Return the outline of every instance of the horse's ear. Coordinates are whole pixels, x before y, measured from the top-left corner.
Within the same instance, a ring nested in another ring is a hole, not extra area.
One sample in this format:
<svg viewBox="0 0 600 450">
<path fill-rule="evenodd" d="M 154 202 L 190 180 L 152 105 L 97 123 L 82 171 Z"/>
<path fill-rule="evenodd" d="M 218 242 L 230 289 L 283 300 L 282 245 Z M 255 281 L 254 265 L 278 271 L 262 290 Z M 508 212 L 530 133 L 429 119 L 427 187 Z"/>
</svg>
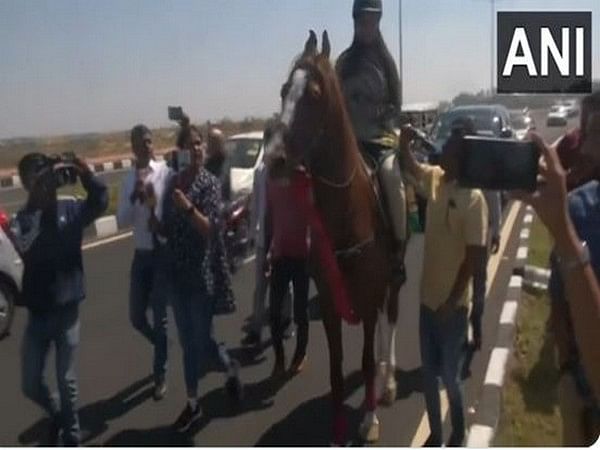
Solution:
<svg viewBox="0 0 600 450">
<path fill-rule="evenodd" d="M 306 42 L 303 55 L 306 56 L 311 56 L 316 54 L 317 52 L 317 38 L 316 34 L 313 30 L 309 30 L 309 37 L 307 41 Z"/>
<path fill-rule="evenodd" d="M 331 52 L 331 47 L 328 35 L 327 30 L 323 30 L 322 43 L 322 48 L 321 55 L 327 59 L 329 59 Z"/>
</svg>

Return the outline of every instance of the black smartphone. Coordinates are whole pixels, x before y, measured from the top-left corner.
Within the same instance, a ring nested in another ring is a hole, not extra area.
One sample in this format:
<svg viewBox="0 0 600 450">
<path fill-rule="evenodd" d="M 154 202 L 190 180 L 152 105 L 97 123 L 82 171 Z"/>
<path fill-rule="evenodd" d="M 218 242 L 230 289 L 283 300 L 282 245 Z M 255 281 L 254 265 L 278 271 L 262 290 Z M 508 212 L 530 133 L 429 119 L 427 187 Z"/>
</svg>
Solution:
<svg viewBox="0 0 600 450">
<path fill-rule="evenodd" d="M 183 117 L 183 110 L 181 106 L 169 106 L 168 109 L 168 116 L 169 120 L 176 121 L 180 121 Z"/>
<path fill-rule="evenodd" d="M 463 137 L 463 142 L 460 166 L 459 183 L 462 187 L 504 191 L 517 190 L 534 191 L 537 186 L 537 178 L 540 153 L 534 142 L 472 136 Z"/>
</svg>

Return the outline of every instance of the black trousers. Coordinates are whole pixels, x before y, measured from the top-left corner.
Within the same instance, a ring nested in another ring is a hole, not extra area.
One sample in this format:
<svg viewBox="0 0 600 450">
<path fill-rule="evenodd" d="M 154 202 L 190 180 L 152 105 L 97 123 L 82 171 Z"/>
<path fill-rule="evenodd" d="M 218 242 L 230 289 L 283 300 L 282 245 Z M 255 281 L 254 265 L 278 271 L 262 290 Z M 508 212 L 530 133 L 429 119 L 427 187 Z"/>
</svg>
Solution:
<svg viewBox="0 0 600 450">
<path fill-rule="evenodd" d="M 292 281 L 293 289 L 293 295 L 294 321 L 297 327 L 297 344 L 295 357 L 304 356 L 308 341 L 308 301 L 309 279 L 306 259 L 281 258 L 273 261 L 270 286 L 270 325 L 273 344 L 277 358 L 283 358 L 284 354 L 283 345 L 283 331 L 282 311 L 283 301 L 288 289 L 288 285 Z"/>
</svg>

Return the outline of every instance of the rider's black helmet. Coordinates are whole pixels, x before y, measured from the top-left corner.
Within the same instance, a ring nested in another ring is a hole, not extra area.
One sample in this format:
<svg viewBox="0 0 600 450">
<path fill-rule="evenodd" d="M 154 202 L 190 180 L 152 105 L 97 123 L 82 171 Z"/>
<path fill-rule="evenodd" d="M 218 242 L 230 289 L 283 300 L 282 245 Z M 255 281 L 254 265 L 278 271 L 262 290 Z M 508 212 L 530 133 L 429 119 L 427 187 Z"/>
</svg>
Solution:
<svg viewBox="0 0 600 450">
<path fill-rule="evenodd" d="M 362 13 L 377 13 L 382 14 L 382 0 L 354 0 L 353 9 L 353 18 L 356 19 L 356 17 Z"/>
</svg>

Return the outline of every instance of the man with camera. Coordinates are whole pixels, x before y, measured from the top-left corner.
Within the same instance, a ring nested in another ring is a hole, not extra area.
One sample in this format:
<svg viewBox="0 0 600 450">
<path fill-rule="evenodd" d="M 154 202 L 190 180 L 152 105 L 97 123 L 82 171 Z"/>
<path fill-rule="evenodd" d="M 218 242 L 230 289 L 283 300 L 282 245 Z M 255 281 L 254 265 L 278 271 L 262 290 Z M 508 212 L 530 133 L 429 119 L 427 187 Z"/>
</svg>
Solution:
<svg viewBox="0 0 600 450">
<path fill-rule="evenodd" d="M 76 406 L 78 391 L 75 369 L 75 354 L 79 341 L 79 304 L 86 298 L 81 246 L 84 228 L 89 225 L 106 210 L 108 203 L 107 189 L 104 183 L 94 176 L 85 162 L 73 155 L 63 158 L 51 158 L 39 153 L 32 153 L 23 157 L 18 166 L 19 175 L 28 195 L 27 203 L 15 216 L 11 224 L 12 237 L 24 263 L 22 302 L 28 309 L 28 321 L 24 336 L 22 351 L 22 388 L 25 396 L 40 405 L 51 417 L 50 444 L 57 444 L 62 430 L 63 445 L 78 445 L 80 441 L 79 421 Z M 50 391 L 44 376 L 45 364 L 51 345 L 56 349 L 56 375 L 60 399 Z M 65 183 L 74 183 L 78 177 L 87 193 L 87 199 L 57 199 L 57 189 Z"/>
<path fill-rule="evenodd" d="M 133 227 L 135 251 L 131 269 L 129 301 L 129 316 L 131 323 L 154 347 L 153 373 L 154 377 L 154 400 L 158 401 L 165 397 L 167 389 L 165 377 L 167 366 L 167 279 L 164 246 L 159 237 L 153 230 L 162 217 L 163 196 L 169 177 L 170 170 L 165 163 L 154 160 L 151 130 L 141 124 L 134 127 L 131 132 L 131 144 L 135 159 L 135 165 L 123 180 L 119 197 L 117 220 L 119 227 Z M 153 327 L 148 323 L 147 310 L 152 307 Z"/>
<path fill-rule="evenodd" d="M 444 146 L 440 161 L 441 167 L 418 163 L 408 146 L 418 135 L 412 127 L 404 127 L 401 132 L 400 150 L 404 166 L 428 199 L 423 270 L 421 283 L 420 340 L 426 407 L 431 432 L 425 446 L 442 446 L 442 424 L 438 380 L 440 376 L 447 390 L 453 432 L 448 442 L 448 446 L 461 446 L 465 435 L 465 425 L 462 396 L 459 378 L 459 369 L 463 360 L 468 327 L 468 317 L 469 283 L 475 271 L 485 257 L 487 232 L 488 214 L 486 203 L 481 190 L 460 188 L 457 182 L 462 150 L 462 140 L 467 126 L 455 126 L 455 131 Z"/>
</svg>

